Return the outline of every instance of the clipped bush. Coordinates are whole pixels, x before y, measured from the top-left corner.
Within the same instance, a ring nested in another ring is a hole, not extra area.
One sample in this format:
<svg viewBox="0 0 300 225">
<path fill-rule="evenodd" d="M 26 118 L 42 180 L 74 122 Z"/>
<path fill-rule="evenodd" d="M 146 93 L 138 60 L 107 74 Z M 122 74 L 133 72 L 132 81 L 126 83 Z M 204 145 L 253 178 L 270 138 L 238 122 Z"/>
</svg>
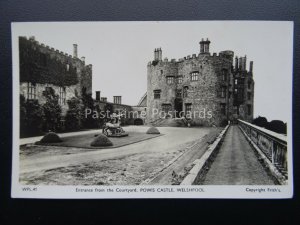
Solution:
<svg viewBox="0 0 300 225">
<path fill-rule="evenodd" d="M 151 127 L 147 130 L 146 134 L 160 134 L 159 130 L 155 127 Z"/>
<path fill-rule="evenodd" d="M 62 142 L 62 141 L 59 136 L 55 133 L 54 132 L 50 132 L 46 134 L 40 141 L 40 143 L 55 143 Z"/>
<path fill-rule="evenodd" d="M 101 134 L 100 134 L 96 136 L 93 140 L 90 145 L 94 147 L 112 146 L 113 144 L 105 135 Z"/>
</svg>

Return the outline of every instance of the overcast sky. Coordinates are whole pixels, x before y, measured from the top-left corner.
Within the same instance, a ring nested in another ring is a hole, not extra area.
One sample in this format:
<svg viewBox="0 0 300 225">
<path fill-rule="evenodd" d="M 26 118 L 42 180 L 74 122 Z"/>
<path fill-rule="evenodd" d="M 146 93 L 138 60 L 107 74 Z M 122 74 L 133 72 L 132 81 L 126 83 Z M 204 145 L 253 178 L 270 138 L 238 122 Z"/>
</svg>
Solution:
<svg viewBox="0 0 300 225">
<path fill-rule="evenodd" d="M 113 95 L 122 95 L 122 104 L 136 105 L 146 91 L 147 63 L 153 59 L 154 48 L 161 47 L 163 58 L 176 59 L 186 56 L 199 53 L 199 41 L 203 38 L 209 38 L 211 42 L 210 47 L 210 53 L 217 52 L 224 50 L 232 50 L 238 56 L 247 55 L 247 68 L 249 68 L 249 61 L 254 61 L 255 96 L 254 101 L 254 116 L 265 116 L 268 120 L 279 119 L 287 122 L 291 116 L 292 80 L 292 39 L 293 25 L 289 22 L 203 22 L 94 22 L 40 23 L 15 23 L 13 29 L 13 41 L 17 44 L 17 36 L 35 36 L 36 40 L 66 53 L 73 54 L 73 43 L 78 43 L 78 57 L 85 56 L 87 64 L 93 64 L 93 96 L 96 90 L 101 90 L 101 97 L 108 97 L 108 101 L 113 101 Z"/>
</svg>

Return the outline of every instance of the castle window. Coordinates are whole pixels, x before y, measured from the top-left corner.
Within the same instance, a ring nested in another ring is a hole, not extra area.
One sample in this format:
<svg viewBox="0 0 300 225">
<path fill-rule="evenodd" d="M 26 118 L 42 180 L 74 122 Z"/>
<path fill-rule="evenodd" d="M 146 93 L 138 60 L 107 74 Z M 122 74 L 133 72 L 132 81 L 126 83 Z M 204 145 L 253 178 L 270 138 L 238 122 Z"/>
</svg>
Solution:
<svg viewBox="0 0 300 225">
<path fill-rule="evenodd" d="M 27 99 L 32 100 L 36 99 L 36 85 L 31 83 L 32 82 L 28 82 L 27 89 Z"/>
<path fill-rule="evenodd" d="M 186 85 L 183 89 L 183 97 L 188 97 L 188 91 L 189 87 L 187 86 Z"/>
<path fill-rule="evenodd" d="M 45 87 L 45 89 L 46 93 L 50 93 L 52 89 L 52 87 L 47 87 L 49 86 Z"/>
<path fill-rule="evenodd" d="M 161 90 L 154 90 L 154 99 L 160 99 L 161 94 Z"/>
<path fill-rule="evenodd" d="M 163 70 L 160 71 L 161 75 L 163 74 Z"/>
<path fill-rule="evenodd" d="M 66 70 L 69 71 L 70 67 L 70 65 L 68 64 L 66 64 Z"/>
<path fill-rule="evenodd" d="M 222 103 L 220 105 L 220 110 L 222 115 L 226 115 L 226 104 Z"/>
<path fill-rule="evenodd" d="M 251 81 L 248 81 L 248 89 L 251 89 Z"/>
<path fill-rule="evenodd" d="M 250 100 L 251 100 L 251 92 L 248 92 L 247 95 L 247 99 Z"/>
<path fill-rule="evenodd" d="M 226 87 L 221 87 L 221 92 L 220 97 L 222 98 L 226 98 Z"/>
<path fill-rule="evenodd" d="M 174 82 L 174 77 L 172 76 L 168 76 L 167 79 L 167 84 L 173 84 Z"/>
<path fill-rule="evenodd" d="M 176 92 L 176 96 L 177 98 L 181 98 L 182 96 L 182 89 L 177 89 Z"/>
<path fill-rule="evenodd" d="M 235 85 L 239 84 L 238 83 L 238 80 L 236 78 L 235 80 Z"/>
<path fill-rule="evenodd" d="M 183 77 L 182 76 L 178 76 L 177 79 L 177 83 L 180 84 L 183 82 Z"/>
<path fill-rule="evenodd" d="M 251 105 L 249 103 L 247 106 L 247 111 L 248 115 L 251 115 Z"/>
<path fill-rule="evenodd" d="M 198 80 L 199 72 L 192 72 L 191 75 L 191 81 L 197 81 Z"/>
<path fill-rule="evenodd" d="M 227 71 L 226 70 L 222 70 L 222 81 L 226 81 L 227 79 Z"/>
<path fill-rule="evenodd" d="M 65 105 L 66 103 L 66 88 L 64 87 L 59 87 L 59 104 L 61 105 Z"/>
<path fill-rule="evenodd" d="M 190 103 L 186 103 L 185 106 L 185 113 L 186 115 L 191 113 L 192 109 L 192 104 Z"/>
<path fill-rule="evenodd" d="M 171 104 L 162 104 L 162 111 L 166 113 L 167 114 L 172 111 L 172 107 Z"/>
</svg>

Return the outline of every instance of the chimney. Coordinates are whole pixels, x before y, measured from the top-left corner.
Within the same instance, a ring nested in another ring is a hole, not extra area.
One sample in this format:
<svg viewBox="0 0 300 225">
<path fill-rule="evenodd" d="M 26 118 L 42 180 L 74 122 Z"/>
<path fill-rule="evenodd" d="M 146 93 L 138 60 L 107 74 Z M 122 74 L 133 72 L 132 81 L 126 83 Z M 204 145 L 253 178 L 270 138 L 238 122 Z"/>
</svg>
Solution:
<svg viewBox="0 0 300 225">
<path fill-rule="evenodd" d="M 235 70 L 238 70 L 238 65 L 239 61 L 238 63 L 238 57 L 236 55 L 235 60 Z"/>
<path fill-rule="evenodd" d="M 252 74 L 253 70 L 253 61 L 250 61 L 250 65 L 249 72 L 251 72 Z"/>
<path fill-rule="evenodd" d="M 154 61 L 157 61 L 158 59 L 158 49 L 155 48 L 154 53 Z"/>
<path fill-rule="evenodd" d="M 100 101 L 100 91 L 96 91 L 96 101 Z"/>
<path fill-rule="evenodd" d="M 121 96 L 113 96 L 113 98 L 114 100 L 113 99 L 114 104 L 121 104 Z"/>
<path fill-rule="evenodd" d="M 78 57 L 78 53 L 77 49 L 78 45 L 77 44 L 73 44 L 73 57 L 76 58 Z"/>
<path fill-rule="evenodd" d="M 243 59 L 243 70 L 246 70 L 246 64 L 247 56 L 245 54 L 245 57 Z"/>
<path fill-rule="evenodd" d="M 29 40 L 34 41 L 35 41 L 35 36 L 31 36 L 30 35 Z"/>
<path fill-rule="evenodd" d="M 200 47 L 200 54 L 209 53 L 209 48 L 210 42 L 208 38 L 207 39 L 206 41 L 202 38 L 200 42 L 199 41 Z"/>
<path fill-rule="evenodd" d="M 84 64 L 85 62 L 85 57 L 83 56 L 82 55 L 81 60 Z"/>
<path fill-rule="evenodd" d="M 239 67 L 238 65 L 239 70 L 242 70 L 243 58 L 244 57 L 240 57 L 238 60 L 238 61 Z"/>
<path fill-rule="evenodd" d="M 162 51 L 160 47 L 158 50 L 158 60 L 161 61 L 162 61 Z"/>
</svg>

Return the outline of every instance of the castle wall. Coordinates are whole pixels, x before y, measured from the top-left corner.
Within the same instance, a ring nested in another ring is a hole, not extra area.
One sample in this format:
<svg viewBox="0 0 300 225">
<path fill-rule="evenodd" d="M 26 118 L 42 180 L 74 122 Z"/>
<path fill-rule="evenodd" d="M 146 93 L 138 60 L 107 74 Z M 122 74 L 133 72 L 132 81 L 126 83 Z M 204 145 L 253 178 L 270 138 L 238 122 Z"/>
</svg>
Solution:
<svg viewBox="0 0 300 225">
<path fill-rule="evenodd" d="M 52 87 L 57 95 L 59 95 L 59 87 L 65 88 L 66 103 L 62 107 L 62 114 L 65 115 L 68 108 L 67 101 L 73 97 L 80 97 L 83 88 L 85 88 L 87 93 L 92 94 L 92 65 L 85 65 L 85 61 L 55 49 L 40 43 L 32 38 L 28 39 L 25 37 L 19 37 L 20 68 L 20 94 L 23 94 L 26 99 L 27 97 L 27 86 L 29 82 L 35 85 L 36 89 L 36 98 L 39 102 L 41 104 L 45 103 L 45 99 L 43 93 L 46 87 Z"/>
<path fill-rule="evenodd" d="M 232 109 L 229 105 L 230 97 L 229 97 L 231 77 L 232 57 L 228 52 L 223 54 L 210 56 L 210 54 L 203 54 L 195 55 L 182 59 L 177 62 L 160 61 L 154 66 L 152 62 L 148 64 L 147 81 L 147 123 L 159 119 L 160 115 L 155 115 L 151 112 L 156 109 L 161 112 L 163 104 L 170 104 L 173 111 L 176 110 L 175 104 L 176 94 L 176 90 L 181 90 L 182 104 L 182 111 L 186 113 L 186 105 L 191 104 L 192 117 L 194 125 L 201 125 L 210 126 L 214 125 L 218 126 L 228 119 L 229 116 Z M 167 83 L 167 76 L 174 76 L 176 82 L 176 77 L 182 76 L 182 83 L 174 82 L 172 85 Z M 154 99 L 154 90 L 161 90 L 161 95 L 160 99 Z M 198 72 L 198 80 L 191 81 L 191 72 Z M 227 77 L 226 81 L 223 81 L 222 76 L 223 69 L 227 71 Z M 225 87 L 225 92 L 224 97 L 219 96 L 221 87 Z M 188 86 L 187 96 L 184 96 L 184 88 Z M 225 110 L 222 111 L 221 104 L 225 104 Z"/>
<path fill-rule="evenodd" d="M 154 113 L 155 110 L 162 111 L 162 104 L 170 104 L 174 109 L 174 105 L 176 85 L 175 81 L 171 84 L 167 84 L 167 77 L 170 76 L 176 77 L 178 73 L 178 68 L 176 62 L 166 62 L 160 61 L 155 65 L 148 65 L 147 72 L 147 122 L 155 120 L 159 118 L 159 115 Z M 160 90 L 160 99 L 154 99 L 154 90 Z"/>
<path fill-rule="evenodd" d="M 46 87 L 50 87 L 54 90 L 56 95 L 59 95 L 59 88 L 61 87 L 51 84 L 36 84 L 36 99 L 38 100 L 39 104 L 44 104 L 46 103 L 46 99 L 43 93 L 46 89 Z M 71 99 L 73 97 L 75 97 L 76 87 L 76 85 L 66 86 L 66 91 L 65 100 L 66 98 L 65 104 L 60 104 L 60 105 L 62 109 L 62 114 L 63 116 L 66 115 L 68 108 L 68 106 L 67 101 Z M 27 82 L 24 82 L 20 83 L 20 94 L 22 95 L 27 99 L 28 88 L 28 84 Z"/>
</svg>

